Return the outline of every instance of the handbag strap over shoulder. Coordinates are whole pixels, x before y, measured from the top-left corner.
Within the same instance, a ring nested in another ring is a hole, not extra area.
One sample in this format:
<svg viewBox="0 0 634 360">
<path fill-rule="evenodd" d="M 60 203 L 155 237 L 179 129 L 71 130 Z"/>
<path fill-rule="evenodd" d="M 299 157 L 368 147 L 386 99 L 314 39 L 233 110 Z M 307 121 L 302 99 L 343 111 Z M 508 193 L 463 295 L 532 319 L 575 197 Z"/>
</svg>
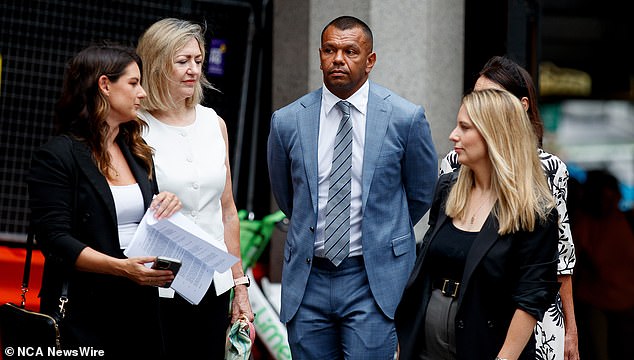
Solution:
<svg viewBox="0 0 634 360">
<path fill-rule="evenodd" d="M 21 302 L 20 306 L 24 308 L 26 304 L 26 294 L 29 290 L 28 286 L 30 279 L 30 274 L 32 258 L 32 253 L 34 245 L 34 227 L 32 221 L 29 221 L 29 226 L 27 231 L 26 252 L 23 275 L 21 293 Z M 67 278 L 63 280 L 59 301 L 60 302 L 59 309 L 59 315 L 62 319 L 65 315 L 65 305 L 68 300 L 68 288 L 69 282 Z M 75 181 L 73 185 L 73 190 L 72 217 L 73 226 L 75 223 L 75 214 L 77 206 L 77 192 L 79 177 L 78 171 L 75 171 Z"/>
</svg>

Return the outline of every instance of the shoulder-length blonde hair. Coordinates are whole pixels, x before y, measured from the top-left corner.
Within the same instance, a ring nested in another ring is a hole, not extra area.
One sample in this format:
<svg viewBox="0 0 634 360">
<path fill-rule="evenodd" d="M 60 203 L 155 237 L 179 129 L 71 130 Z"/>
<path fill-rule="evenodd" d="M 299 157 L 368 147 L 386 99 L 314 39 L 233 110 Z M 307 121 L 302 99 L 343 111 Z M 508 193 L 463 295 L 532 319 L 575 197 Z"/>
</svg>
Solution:
<svg viewBox="0 0 634 360">
<path fill-rule="evenodd" d="M 204 34 L 201 26 L 189 21 L 173 18 L 165 18 L 154 23 L 146 30 L 140 38 L 137 47 L 137 52 L 143 61 L 144 66 L 142 80 L 142 85 L 147 92 L 147 97 L 141 101 L 143 106 L 147 111 L 160 110 L 165 111 L 174 108 L 176 105 L 169 90 L 170 74 L 172 70 L 175 55 L 181 49 L 193 38 L 197 41 L 204 60 L 205 57 L 205 49 Z M 200 79 L 194 91 L 194 95 L 186 100 L 186 107 L 193 107 L 203 101 L 203 94 L 204 88 L 214 88 L 201 71 Z"/>
<path fill-rule="evenodd" d="M 474 91 L 464 96 L 462 102 L 469 117 L 485 141 L 492 167 L 491 187 L 498 200 L 493 210 L 499 224 L 498 234 L 505 234 L 524 230 L 533 231 L 537 220 L 545 220 L 555 204 L 544 175 L 537 152 L 537 139 L 527 114 L 519 100 L 514 95 L 504 90 L 488 89 L 480 91 Z M 465 215 L 467 203 L 474 184 L 474 172 L 467 166 L 461 166 L 457 181 L 450 192 L 445 210 L 448 216 L 460 218 Z"/>
</svg>

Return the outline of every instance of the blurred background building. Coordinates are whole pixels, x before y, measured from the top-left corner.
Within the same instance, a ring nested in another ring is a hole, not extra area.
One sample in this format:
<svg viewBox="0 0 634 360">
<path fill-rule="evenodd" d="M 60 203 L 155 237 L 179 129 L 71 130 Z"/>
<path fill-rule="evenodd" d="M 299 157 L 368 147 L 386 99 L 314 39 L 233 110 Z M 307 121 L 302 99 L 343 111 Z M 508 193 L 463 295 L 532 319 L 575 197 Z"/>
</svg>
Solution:
<svg viewBox="0 0 634 360">
<path fill-rule="evenodd" d="M 32 151 L 51 136 L 53 107 L 60 90 L 65 63 L 76 51 L 91 43 L 107 40 L 134 46 L 145 28 L 161 17 L 180 17 L 205 24 L 208 56 L 203 66 L 210 81 L 220 90 L 207 92 L 205 104 L 216 109 L 228 124 L 235 197 L 238 209 L 246 211 L 248 219 L 260 219 L 278 209 L 271 197 L 266 166 L 266 142 L 271 112 L 322 85 L 318 54 L 321 29 L 334 17 L 349 13 L 367 22 L 374 32 L 377 63 L 370 78 L 425 107 L 439 156 L 444 156 L 452 146 L 447 137 L 454 125 L 461 95 L 470 89 L 480 68 L 492 55 L 507 55 L 528 69 L 540 89 L 540 105 L 546 128 L 545 149 L 560 156 L 568 164 L 572 176 L 582 182 L 586 170 L 607 169 L 618 178 L 622 191 L 621 209 L 631 208 L 634 203 L 634 61 L 631 48 L 633 37 L 630 2 L 615 0 L 594 1 L 586 0 L 489 0 L 180 0 L 97 0 L 85 2 L 66 0 L 4 0 L 0 14 L 0 234 L 1 250 L 14 253 L 24 245 L 28 220 L 26 178 Z M 264 252 L 261 261 L 269 264 L 266 274 L 274 281 L 279 275 L 279 253 L 284 232 L 272 238 L 270 251 Z M 7 266 L 7 252 L 0 254 L 0 269 L 3 273 L 0 289 L 19 283 L 21 257 Z M 420 238 L 426 228 L 425 218 L 415 227 Z"/>
</svg>

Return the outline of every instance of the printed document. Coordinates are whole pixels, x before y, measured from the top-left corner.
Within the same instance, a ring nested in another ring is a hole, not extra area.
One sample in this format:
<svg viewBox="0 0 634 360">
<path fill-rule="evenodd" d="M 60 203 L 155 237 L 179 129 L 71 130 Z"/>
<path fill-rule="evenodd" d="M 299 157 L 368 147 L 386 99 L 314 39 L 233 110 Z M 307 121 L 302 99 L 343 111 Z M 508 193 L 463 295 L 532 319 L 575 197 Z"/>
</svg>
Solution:
<svg viewBox="0 0 634 360">
<path fill-rule="evenodd" d="M 182 266 L 170 287 L 192 304 L 198 304 L 211 285 L 215 271 L 221 273 L 227 271 L 239 259 L 216 245 L 210 235 L 180 212 L 173 214 L 170 218 L 158 220 L 153 216 L 154 210 L 148 209 L 137 229 L 130 244 L 124 252 L 127 257 L 144 256 L 165 256 L 181 260 Z"/>
</svg>

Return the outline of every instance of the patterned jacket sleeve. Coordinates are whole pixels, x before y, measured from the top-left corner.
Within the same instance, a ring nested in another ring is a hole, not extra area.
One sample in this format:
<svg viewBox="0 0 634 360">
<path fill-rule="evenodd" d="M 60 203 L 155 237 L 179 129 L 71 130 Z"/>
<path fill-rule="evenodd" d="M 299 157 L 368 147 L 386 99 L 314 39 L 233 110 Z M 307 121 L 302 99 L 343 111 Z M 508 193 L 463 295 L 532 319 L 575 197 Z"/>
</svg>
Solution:
<svg viewBox="0 0 634 360">
<path fill-rule="evenodd" d="M 561 159 L 540 149 L 539 156 L 547 178 L 548 184 L 555 198 L 559 215 L 558 232 L 559 239 L 558 248 L 559 253 L 558 268 L 558 275 L 572 275 L 576 260 L 573 241 L 570 228 L 570 222 L 568 214 L 566 202 L 567 202 L 568 186 L 569 173 L 565 164 Z"/>
</svg>

